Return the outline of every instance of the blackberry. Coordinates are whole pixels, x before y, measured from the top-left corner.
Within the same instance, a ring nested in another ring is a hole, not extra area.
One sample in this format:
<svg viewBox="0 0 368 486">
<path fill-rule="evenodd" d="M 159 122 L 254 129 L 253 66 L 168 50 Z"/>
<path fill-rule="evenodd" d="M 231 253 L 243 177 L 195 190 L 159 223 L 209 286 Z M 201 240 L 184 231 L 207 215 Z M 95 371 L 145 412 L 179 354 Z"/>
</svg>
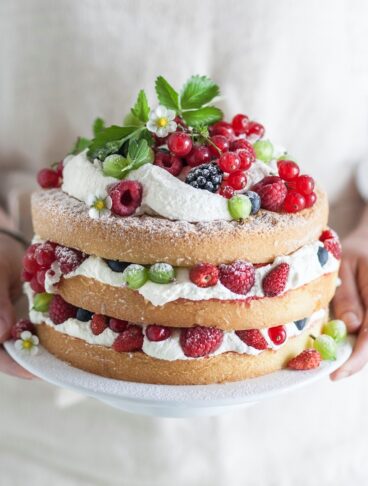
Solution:
<svg viewBox="0 0 368 486">
<path fill-rule="evenodd" d="M 216 163 L 212 162 L 213 163 L 203 164 L 194 168 L 189 172 L 185 180 L 185 182 L 193 187 L 199 189 L 203 189 L 215 193 L 218 189 L 222 181 L 223 177 L 223 172 Z"/>
</svg>

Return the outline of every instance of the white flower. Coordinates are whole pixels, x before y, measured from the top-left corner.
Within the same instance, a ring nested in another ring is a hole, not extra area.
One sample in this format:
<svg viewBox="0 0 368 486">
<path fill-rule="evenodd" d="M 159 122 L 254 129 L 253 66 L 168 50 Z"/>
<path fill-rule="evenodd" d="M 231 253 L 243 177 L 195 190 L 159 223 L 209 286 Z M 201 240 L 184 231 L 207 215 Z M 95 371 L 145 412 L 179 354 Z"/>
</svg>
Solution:
<svg viewBox="0 0 368 486">
<path fill-rule="evenodd" d="M 90 207 L 89 212 L 89 216 L 94 219 L 98 219 L 102 217 L 108 217 L 111 213 L 112 201 L 110 196 L 108 196 L 104 193 L 99 192 L 95 194 L 91 194 L 87 197 L 86 204 Z"/>
<path fill-rule="evenodd" d="M 176 131 L 177 125 L 174 119 L 176 115 L 174 111 L 166 108 L 160 104 L 155 110 L 151 110 L 149 117 L 149 120 L 146 125 L 148 130 L 154 133 L 161 138 L 166 137 L 170 133 Z"/>
<path fill-rule="evenodd" d="M 15 344 L 15 348 L 20 352 L 29 354 L 32 356 L 37 354 L 38 352 L 38 348 L 39 340 L 37 336 L 30 333 L 32 332 L 29 331 L 23 331 L 20 336 L 20 339 L 16 340 Z"/>
</svg>

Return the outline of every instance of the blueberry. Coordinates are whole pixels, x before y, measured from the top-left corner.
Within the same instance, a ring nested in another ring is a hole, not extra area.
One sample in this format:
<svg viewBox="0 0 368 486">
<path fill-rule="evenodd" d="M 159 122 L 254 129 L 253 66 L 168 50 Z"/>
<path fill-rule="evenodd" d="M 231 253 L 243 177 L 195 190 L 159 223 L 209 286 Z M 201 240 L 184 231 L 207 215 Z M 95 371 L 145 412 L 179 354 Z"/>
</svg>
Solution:
<svg viewBox="0 0 368 486">
<path fill-rule="evenodd" d="M 110 269 L 115 272 L 123 272 L 125 269 L 129 264 L 129 263 L 122 262 L 113 260 L 105 260 Z"/>
<path fill-rule="evenodd" d="M 251 214 L 255 214 L 260 210 L 261 204 L 261 199 L 259 195 L 256 192 L 252 191 L 247 191 L 246 190 L 245 195 L 247 195 L 251 202 L 252 206 Z"/>
<path fill-rule="evenodd" d="M 87 310 L 80 308 L 78 308 L 77 311 L 76 315 L 76 319 L 83 322 L 86 322 L 92 319 L 93 313 Z"/>
<path fill-rule="evenodd" d="M 327 263 L 328 257 L 328 252 L 325 247 L 321 246 L 318 249 L 318 256 L 319 262 L 322 267 Z"/>
<path fill-rule="evenodd" d="M 294 322 L 299 331 L 303 330 L 307 322 L 307 318 L 303 318 L 305 319 L 302 319 L 295 321 Z"/>
</svg>

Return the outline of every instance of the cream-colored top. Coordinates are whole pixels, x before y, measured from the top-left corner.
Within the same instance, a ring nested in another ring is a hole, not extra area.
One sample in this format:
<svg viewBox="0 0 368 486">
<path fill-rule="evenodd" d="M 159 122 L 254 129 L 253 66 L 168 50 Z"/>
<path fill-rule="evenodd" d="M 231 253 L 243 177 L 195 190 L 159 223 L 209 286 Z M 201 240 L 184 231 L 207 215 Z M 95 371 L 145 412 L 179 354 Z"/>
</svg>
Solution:
<svg viewBox="0 0 368 486">
<path fill-rule="evenodd" d="M 8 193 L 13 214 L 27 221 L 25 188 L 28 173 L 66 155 L 77 134 L 89 135 L 92 119 L 99 114 L 111 122 L 119 122 L 133 102 L 138 88 L 145 88 L 152 98 L 154 77 L 161 73 L 177 87 L 192 73 L 205 73 L 217 80 L 224 94 L 223 108 L 229 115 L 242 111 L 263 122 L 271 139 L 288 147 L 297 160 L 327 188 L 333 204 L 335 227 L 346 229 L 356 221 L 359 200 L 351 183 L 355 163 L 367 155 L 368 83 L 368 5 L 367 1 L 323 0 L 182 0 L 79 0 L 1 0 L 0 5 L 1 60 L 0 133 L 1 194 Z M 2 483 L 36 485 L 170 485 L 215 486 L 246 484 L 250 486 L 336 484 L 368 484 L 368 472 L 365 466 L 367 427 L 365 404 L 368 398 L 367 371 L 345 383 L 335 385 L 325 382 L 229 416 L 190 420 L 158 420 L 127 415 L 89 399 L 73 404 L 74 398 L 46 384 L 25 383 L 1 376 L 0 460 Z"/>
</svg>

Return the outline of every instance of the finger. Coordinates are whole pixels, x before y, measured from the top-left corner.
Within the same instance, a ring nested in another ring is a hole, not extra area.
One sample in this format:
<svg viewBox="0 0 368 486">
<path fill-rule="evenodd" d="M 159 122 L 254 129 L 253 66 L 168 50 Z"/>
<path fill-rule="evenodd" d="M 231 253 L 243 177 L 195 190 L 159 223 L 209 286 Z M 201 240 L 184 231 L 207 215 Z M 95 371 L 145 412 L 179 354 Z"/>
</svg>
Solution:
<svg viewBox="0 0 368 486">
<path fill-rule="evenodd" d="M 364 305 L 366 310 L 368 310 L 368 258 L 363 258 L 359 260 L 358 265 L 358 271 L 357 278 L 359 287 L 359 291 L 361 299 Z"/>
<path fill-rule="evenodd" d="M 32 379 L 36 377 L 20 366 L 9 356 L 3 348 L 0 348 L 0 371 L 10 375 L 25 379 Z"/>
<path fill-rule="evenodd" d="M 359 332 L 355 346 L 353 352 L 351 356 L 346 363 L 345 363 L 337 370 L 331 375 L 331 379 L 334 380 L 345 378 L 361 370 L 365 365 L 368 361 L 368 310 L 366 313 L 364 322 Z"/>
<path fill-rule="evenodd" d="M 359 291 L 357 287 L 356 276 L 356 269 L 350 261 L 343 260 L 339 274 L 342 282 L 341 286 L 337 290 L 333 302 L 333 308 L 335 317 L 342 320 L 346 323 L 349 332 L 356 332 L 361 325 L 363 319 L 364 313 L 361 300 L 359 295 Z"/>
<path fill-rule="evenodd" d="M 10 331 L 11 327 L 15 320 L 15 316 L 13 307 L 9 298 L 6 294 L 0 294 L 0 343 L 5 341 L 10 335 Z"/>
</svg>

